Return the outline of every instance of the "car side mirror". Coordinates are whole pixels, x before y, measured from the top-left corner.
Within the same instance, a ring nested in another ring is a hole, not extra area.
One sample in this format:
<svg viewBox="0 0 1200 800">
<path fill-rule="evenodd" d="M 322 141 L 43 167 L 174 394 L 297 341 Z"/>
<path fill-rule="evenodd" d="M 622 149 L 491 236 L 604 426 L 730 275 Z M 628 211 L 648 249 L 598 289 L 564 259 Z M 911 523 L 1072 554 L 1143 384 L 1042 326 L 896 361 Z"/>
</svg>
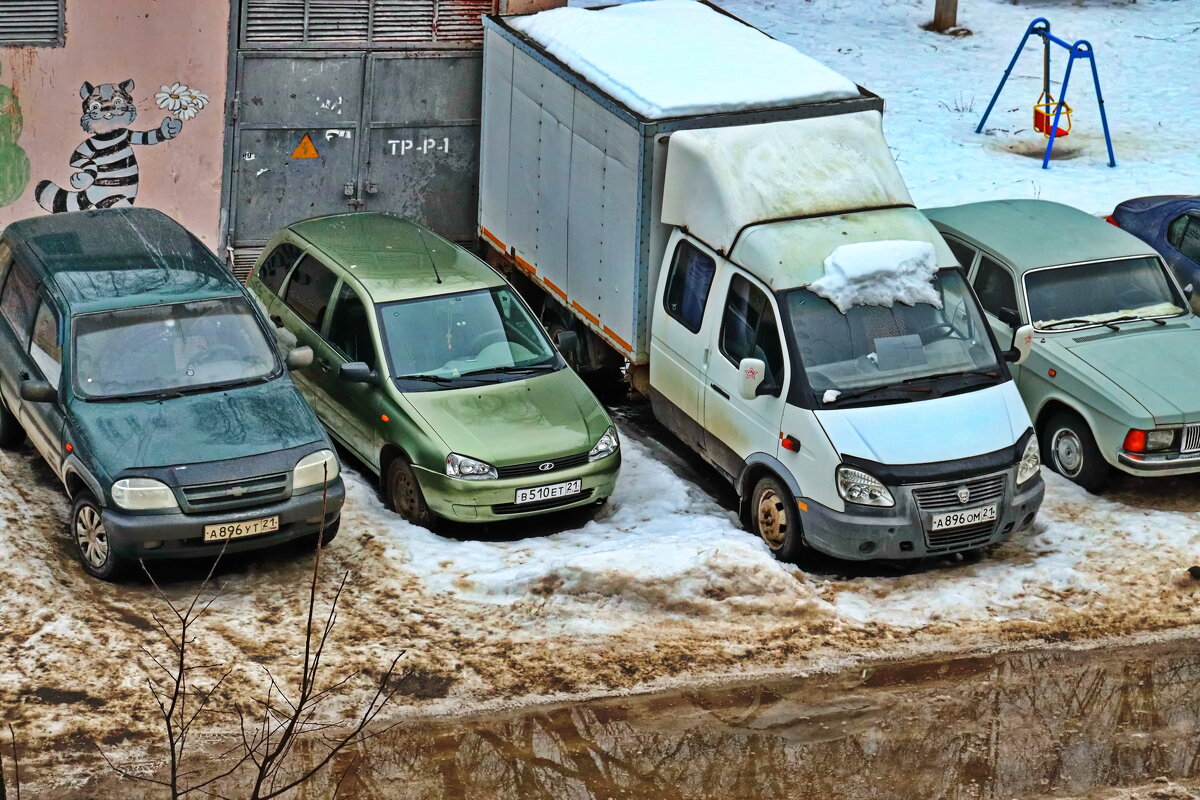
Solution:
<svg viewBox="0 0 1200 800">
<path fill-rule="evenodd" d="M 378 382 L 378 375 L 364 362 L 350 362 L 341 365 L 339 369 L 339 378 L 343 381 L 350 383 L 357 383 L 374 384 Z"/>
<path fill-rule="evenodd" d="M 1188 298 L 1192 297 L 1194 290 L 1194 284 L 1190 283 L 1182 288 Z"/>
<path fill-rule="evenodd" d="M 311 366 L 314 360 L 314 353 L 310 346 L 302 346 L 291 349 L 286 356 L 286 364 L 288 368 L 293 370 L 305 368 Z"/>
<path fill-rule="evenodd" d="M 20 398 L 27 401 L 43 403 L 56 402 L 58 398 L 58 390 L 47 381 L 25 380 L 21 382 L 19 389 Z"/>
<path fill-rule="evenodd" d="M 577 352 L 579 345 L 579 335 L 574 331 L 566 330 L 562 330 L 557 332 L 555 339 L 555 343 L 560 353 L 573 355 Z"/>
<path fill-rule="evenodd" d="M 740 379 L 739 384 L 739 394 L 743 400 L 751 400 L 758 396 L 758 390 L 766 376 L 766 366 L 763 360 L 754 358 L 743 358 L 739 364 Z"/>
<path fill-rule="evenodd" d="M 1006 307 L 1000 307 L 997 312 L 996 316 L 1002 322 L 1014 329 L 1020 327 L 1020 318 L 1018 312 L 1014 309 Z"/>
<path fill-rule="evenodd" d="M 1011 348 L 1004 353 L 1005 360 L 1015 365 L 1019 365 L 1026 360 L 1031 352 L 1034 334 L 1034 329 L 1032 325 L 1025 325 L 1020 327 L 1015 331 Z"/>
</svg>

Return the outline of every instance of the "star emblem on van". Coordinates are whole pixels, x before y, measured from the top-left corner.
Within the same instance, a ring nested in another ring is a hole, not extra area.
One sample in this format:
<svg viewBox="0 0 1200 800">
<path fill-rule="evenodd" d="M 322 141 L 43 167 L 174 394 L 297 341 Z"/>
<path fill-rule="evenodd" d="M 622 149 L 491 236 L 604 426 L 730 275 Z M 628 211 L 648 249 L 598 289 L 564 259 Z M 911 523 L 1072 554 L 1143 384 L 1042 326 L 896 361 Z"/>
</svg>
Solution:
<svg viewBox="0 0 1200 800">
<path fill-rule="evenodd" d="M 758 372 L 756 369 L 751 368 L 747 369 L 745 373 L 747 378 L 753 379 L 757 376 Z"/>
</svg>

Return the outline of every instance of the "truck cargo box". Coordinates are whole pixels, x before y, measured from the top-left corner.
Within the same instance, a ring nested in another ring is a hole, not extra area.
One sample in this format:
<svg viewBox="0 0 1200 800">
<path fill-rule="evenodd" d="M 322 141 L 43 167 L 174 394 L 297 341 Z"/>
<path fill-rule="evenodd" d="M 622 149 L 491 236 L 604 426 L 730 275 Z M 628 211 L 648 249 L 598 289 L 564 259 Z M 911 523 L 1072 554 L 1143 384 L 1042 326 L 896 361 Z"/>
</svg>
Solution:
<svg viewBox="0 0 1200 800">
<path fill-rule="evenodd" d="M 508 257 L 584 323 L 635 364 L 646 363 L 649 355 L 649 303 L 669 231 L 660 219 L 668 140 L 674 131 L 747 125 L 882 110 L 883 99 L 854 84 L 848 97 L 798 103 L 793 95 L 781 100 L 761 97 L 751 102 L 727 102 L 718 97 L 708 106 L 691 96 L 681 105 L 632 102 L 605 73 L 577 62 L 580 72 L 520 29 L 522 17 L 485 17 L 479 225 L 481 239 Z M 723 63 L 721 50 L 698 50 L 707 64 L 730 72 L 737 81 L 742 58 Z M 700 13 L 720 14 L 723 24 L 739 24 L 775 46 L 769 36 L 707 3 L 690 3 Z M 605 12 L 562 9 L 574 13 L 596 14 Z"/>
</svg>

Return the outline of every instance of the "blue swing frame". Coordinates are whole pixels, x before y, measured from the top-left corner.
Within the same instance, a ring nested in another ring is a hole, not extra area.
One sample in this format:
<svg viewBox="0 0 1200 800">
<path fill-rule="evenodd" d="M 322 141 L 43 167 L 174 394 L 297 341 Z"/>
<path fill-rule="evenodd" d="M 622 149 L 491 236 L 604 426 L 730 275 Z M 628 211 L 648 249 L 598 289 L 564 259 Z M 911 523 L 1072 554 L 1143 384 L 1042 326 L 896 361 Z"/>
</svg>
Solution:
<svg viewBox="0 0 1200 800">
<path fill-rule="evenodd" d="M 1031 35 L 1041 36 L 1044 42 L 1056 44 L 1069 51 L 1069 58 L 1059 95 L 1042 164 L 1042 169 L 1048 169 L 1054 142 L 1059 130 L 1059 122 L 1065 103 L 1065 99 L 1073 65 L 1076 59 L 1085 59 L 1090 62 L 1109 159 L 1108 167 L 1116 167 L 1116 162 L 1092 46 L 1087 40 L 1080 40 L 1070 43 L 1051 34 L 1049 21 L 1039 16 L 1030 23 L 1001 79 L 975 132 L 980 133 L 1021 53 Z"/>
</svg>

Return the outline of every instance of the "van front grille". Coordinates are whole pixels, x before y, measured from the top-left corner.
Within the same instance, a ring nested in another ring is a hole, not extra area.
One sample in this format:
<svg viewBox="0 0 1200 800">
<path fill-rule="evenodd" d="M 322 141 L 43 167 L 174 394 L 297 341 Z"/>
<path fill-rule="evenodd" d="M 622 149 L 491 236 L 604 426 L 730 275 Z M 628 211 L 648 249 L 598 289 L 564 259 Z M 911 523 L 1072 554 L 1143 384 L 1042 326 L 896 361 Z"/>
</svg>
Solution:
<svg viewBox="0 0 1200 800">
<path fill-rule="evenodd" d="M 282 473 L 239 480 L 179 487 L 184 500 L 184 511 L 203 512 L 233 509 L 265 504 L 285 499 L 288 494 L 290 484 L 289 473 Z"/>
<path fill-rule="evenodd" d="M 948 552 L 973 548 L 987 544 L 995 531 L 997 521 L 989 521 L 978 524 L 943 530 L 926 532 L 926 543 L 928 552 Z"/>
<path fill-rule="evenodd" d="M 984 477 L 941 484 L 914 489 L 913 494 L 920 508 L 927 511 L 976 507 L 1001 500 L 1004 494 L 1006 481 L 1004 473 Z M 958 493 L 964 487 L 969 493 L 968 499 L 964 502 L 959 499 Z"/>
</svg>

